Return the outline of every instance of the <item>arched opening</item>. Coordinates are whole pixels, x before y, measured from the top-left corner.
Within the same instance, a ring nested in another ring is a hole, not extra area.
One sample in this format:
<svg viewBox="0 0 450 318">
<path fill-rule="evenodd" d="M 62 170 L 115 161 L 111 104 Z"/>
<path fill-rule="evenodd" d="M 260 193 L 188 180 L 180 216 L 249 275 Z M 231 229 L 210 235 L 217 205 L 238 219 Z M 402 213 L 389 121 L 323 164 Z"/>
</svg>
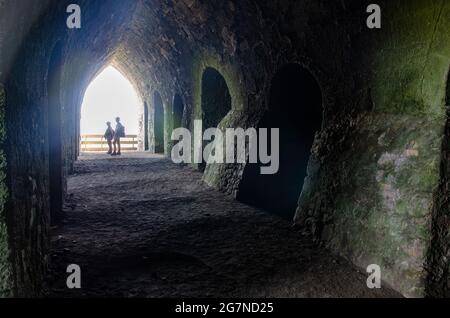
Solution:
<svg viewBox="0 0 450 318">
<path fill-rule="evenodd" d="M 63 182 L 62 159 L 62 138 L 61 123 L 62 119 L 61 112 L 60 87 L 62 74 L 62 44 L 58 42 L 52 52 L 49 63 L 48 84 L 47 90 L 48 94 L 48 131 L 49 153 L 49 182 L 50 204 L 50 210 L 51 220 L 55 221 L 58 217 L 62 208 L 63 198 Z"/>
<path fill-rule="evenodd" d="M 218 71 L 209 67 L 205 69 L 202 78 L 201 104 L 202 110 L 202 129 L 204 131 L 210 128 L 216 128 L 222 120 L 232 109 L 231 96 L 226 82 L 223 76 Z M 206 168 L 206 163 L 203 163 L 198 166 L 202 170 Z M 203 145 L 204 146 L 209 142 L 204 142 Z"/>
<path fill-rule="evenodd" d="M 149 115 L 148 106 L 147 102 L 144 102 L 144 150 L 147 151 L 149 150 Z"/>
<path fill-rule="evenodd" d="M 238 200 L 266 210 L 285 218 L 293 219 L 305 177 L 315 133 L 321 129 L 322 121 L 322 96 L 320 87 L 310 72 L 297 64 L 289 64 L 281 69 L 273 79 L 270 93 L 269 108 L 259 124 L 260 128 L 280 128 L 279 161 L 279 171 L 272 175 L 260 175 L 260 164 L 246 164 L 238 195 Z"/>
<path fill-rule="evenodd" d="M 155 91 L 154 96 L 154 125 L 155 147 L 155 153 L 164 153 L 164 108 L 162 99 L 159 93 Z"/>
<path fill-rule="evenodd" d="M 107 127 L 106 123 L 110 122 L 113 129 L 117 128 L 116 117 L 120 118 L 120 122 L 125 128 L 126 137 L 122 138 L 121 143 L 121 151 L 134 151 L 138 150 L 139 115 L 139 109 L 142 102 L 138 94 L 131 83 L 122 73 L 112 66 L 108 66 L 90 83 L 85 93 L 81 109 L 81 121 L 80 125 L 81 141 L 81 152 L 108 152 L 108 144 L 104 137 Z"/>
<path fill-rule="evenodd" d="M 202 96 L 201 103 L 203 115 L 203 129 L 214 128 L 218 126 L 221 121 L 228 113 L 231 109 L 231 98 L 228 87 L 224 78 L 218 71 L 213 68 L 206 68 L 202 77 Z"/>
<path fill-rule="evenodd" d="M 182 127 L 182 123 L 184 110 L 184 106 L 183 102 L 181 98 L 177 93 L 174 97 L 173 106 L 173 129 L 174 129 Z"/>
</svg>

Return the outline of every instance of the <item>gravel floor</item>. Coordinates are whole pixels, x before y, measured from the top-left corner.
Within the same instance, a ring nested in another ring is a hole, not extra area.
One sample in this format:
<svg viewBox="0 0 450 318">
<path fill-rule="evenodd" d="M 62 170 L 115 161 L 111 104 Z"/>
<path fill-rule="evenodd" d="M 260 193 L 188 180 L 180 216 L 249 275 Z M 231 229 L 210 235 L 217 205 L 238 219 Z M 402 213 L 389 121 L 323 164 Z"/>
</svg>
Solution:
<svg viewBox="0 0 450 318">
<path fill-rule="evenodd" d="M 67 199 L 64 209 L 64 219 L 58 227 L 52 229 L 51 254 L 47 293 L 49 297 L 399 297 L 397 293 L 387 288 L 372 291 L 366 287 L 366 276 L 344 260 L 331 256 L 329 252 L 317 247 L 306 237 L 293 228 L 289 222 L 236 201 L 206 186 L 201 180 L 201 174 L 188 167 L 181 167 L 162 157 L 136 153 L 114 158 L 103 155 L 83 155 L 76 165 L 76 173 L 69 178 Z M 66 267 L 70 264 L 79 264 L 82 271 L 82 289 L 70 291 L 66 286 Z"/>
</svg>

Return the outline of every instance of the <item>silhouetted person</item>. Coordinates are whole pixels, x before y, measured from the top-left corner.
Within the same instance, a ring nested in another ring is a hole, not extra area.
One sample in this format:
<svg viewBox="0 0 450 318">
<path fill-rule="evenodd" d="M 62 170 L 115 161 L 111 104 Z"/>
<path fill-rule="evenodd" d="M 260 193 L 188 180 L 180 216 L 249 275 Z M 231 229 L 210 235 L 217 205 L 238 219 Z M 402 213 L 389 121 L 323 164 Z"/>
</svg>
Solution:
<svg viewBox="0 0 450 318">
<path fill-rule="evenodd" d="M 114 151 L 112 154 L 113 156 L 117 155 L 121 155 L 121 148 L 120 139 L 124 137 L 125 137 L 125 127 L 120 123 L 120 119 L 118 116 L 116 119 L 116 127 L 114 137 Z"/>
<path fill-rule="evenodd" d="M 112 148 L 112 144 L 114 137 L 115 132 L 111 126 L 111 122 L 108 121 L 106 124 L 107 125 L 107 129 L 104 135 L 104 137 L 106 140 L 108 144 L 109 149 L 107 153 L 108 154 L 112 154 L 113 150 Z"/>
</svg>

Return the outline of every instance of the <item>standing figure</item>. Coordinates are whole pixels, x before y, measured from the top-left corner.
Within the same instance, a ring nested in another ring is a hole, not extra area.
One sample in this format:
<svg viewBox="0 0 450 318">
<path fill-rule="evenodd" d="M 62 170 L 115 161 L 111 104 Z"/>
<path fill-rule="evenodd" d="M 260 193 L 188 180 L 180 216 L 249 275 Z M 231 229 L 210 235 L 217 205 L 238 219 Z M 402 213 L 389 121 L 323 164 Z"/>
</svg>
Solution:
<svg viewBox="0 0 450 318">
<path fill-rule="evenodd" d="M 125 127 L 120 123 L 120 119 L 118 116 L 116 119 L 116 127 L 114 137 L 114 151 L 112 154 L 113 156 L 120 155 L 121 155 L 121 148 L 120 139 L 126 136 L 125 133 Z"/>
<path fill-rule="evenodd" d="M 106 140 L 108 144 L 109 149 L 107 153 L 108 154 L 112 154 L 113 150 L 112 149 L 112 140 L 113 142 L 115 132 L 114 131 L 111 125 L 111 122 L 108 121 L 106 124 L 107 125 L 107 129 L 104 135 L 104 137 Z"/>
</svg>

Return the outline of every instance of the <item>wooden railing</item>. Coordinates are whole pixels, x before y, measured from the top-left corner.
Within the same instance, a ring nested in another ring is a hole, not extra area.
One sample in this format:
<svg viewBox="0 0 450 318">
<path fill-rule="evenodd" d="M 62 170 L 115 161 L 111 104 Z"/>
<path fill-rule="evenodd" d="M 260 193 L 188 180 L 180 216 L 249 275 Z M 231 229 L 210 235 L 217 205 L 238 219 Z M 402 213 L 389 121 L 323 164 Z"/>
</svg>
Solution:
<svg viewBox="0 0 450 318">
<path fill-rule="evenodd" d="M 86 135 L 81 135 L 81 139 L 80 144 L 81 152 L 108 152 L 108 145 L 106 140 L 103 135 L 98 134 L 84 134 Z M 138 135 L 127 135 L 121 138 L 121 151 L 138 151 Z"/>
</svg>

